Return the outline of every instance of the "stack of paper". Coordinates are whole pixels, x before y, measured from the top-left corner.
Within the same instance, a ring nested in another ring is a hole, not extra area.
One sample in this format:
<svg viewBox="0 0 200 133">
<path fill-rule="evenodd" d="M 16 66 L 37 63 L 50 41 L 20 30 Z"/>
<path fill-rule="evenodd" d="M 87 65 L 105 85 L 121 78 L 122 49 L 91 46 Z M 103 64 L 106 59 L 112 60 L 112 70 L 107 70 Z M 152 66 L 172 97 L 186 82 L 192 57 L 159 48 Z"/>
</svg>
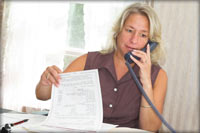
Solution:
<svg viewBox="0 0 200 133">
<path fill-rule="evenodd" d="M 61 78 L 59 87 L 53 86 L 52 91 L 52 105 L 47 119 L 36 127 L 25 127 L 30 130 L 37 129 L 44 130 L 57 131 L 71 131 L 69 132 L 76 131 L 98 131 L 108 129 L 115 127 L 115 125 L 104 124 L 102 127 L 103 121 L 103 114 L 102 101 L 101 90 L 99 80 L 98 70 L 96 68 L 95 70 L 91 70 L 75 72 L 70 73 L 60 74 Z"/>
</svg>

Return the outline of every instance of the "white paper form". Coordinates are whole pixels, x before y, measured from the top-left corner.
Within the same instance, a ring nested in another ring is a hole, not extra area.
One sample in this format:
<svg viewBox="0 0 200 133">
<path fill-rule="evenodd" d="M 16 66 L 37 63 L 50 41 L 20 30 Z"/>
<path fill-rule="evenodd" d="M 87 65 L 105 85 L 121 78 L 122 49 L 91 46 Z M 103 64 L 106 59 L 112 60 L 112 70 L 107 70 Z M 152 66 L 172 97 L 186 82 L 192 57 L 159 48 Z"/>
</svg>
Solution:
<svg viewBox="0 0 200 133">
<path fill-rule="evenodd" d="M 88 70 L 76 72 L 61 74 L 61 78 L 59 87 L 57 87 L 53 86 L 52 91 L 52 105 L 48 116 L 45 122 L 44 121 L 44 125 L 61 128 L 72 129 L 84 130 L 91 131 L 99 131 L 103 122 L 103 113 L 102 102 L 101 91 L 100 87 L 98 71 L 97 69 L 92 69 L 94 70 Z"/>
</svg>

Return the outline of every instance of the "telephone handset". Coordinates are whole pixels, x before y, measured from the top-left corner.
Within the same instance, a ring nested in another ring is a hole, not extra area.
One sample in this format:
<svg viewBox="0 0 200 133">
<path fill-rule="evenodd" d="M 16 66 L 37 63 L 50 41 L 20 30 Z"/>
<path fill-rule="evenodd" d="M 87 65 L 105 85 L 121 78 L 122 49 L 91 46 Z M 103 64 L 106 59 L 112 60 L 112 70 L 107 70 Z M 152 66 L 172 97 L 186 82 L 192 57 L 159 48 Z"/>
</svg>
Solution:
<svg viewBox="0 0 200 133">
<path fill-rule="evenodd" d="M 130 57 L 130 55 L 131 55 L 138 60 L 140 60 L 140 58 L 136 56 L 131 53 L 133 51 L 128 52 L 126 55 L 125 53 L 125 57 L 124 55 L 125 60 L 129 62 L 129 64 L 133 63 L 133 61 Z M 150 52 L 152 52 L 156 47 L 158 43 L 157 42 L 153 42 L 149 40 L 148 42 L 150 46 Z M 141 48 L 142 51 L 146 52 L 146 48 L 145 46 L 142 50 Z"/>
</svg>

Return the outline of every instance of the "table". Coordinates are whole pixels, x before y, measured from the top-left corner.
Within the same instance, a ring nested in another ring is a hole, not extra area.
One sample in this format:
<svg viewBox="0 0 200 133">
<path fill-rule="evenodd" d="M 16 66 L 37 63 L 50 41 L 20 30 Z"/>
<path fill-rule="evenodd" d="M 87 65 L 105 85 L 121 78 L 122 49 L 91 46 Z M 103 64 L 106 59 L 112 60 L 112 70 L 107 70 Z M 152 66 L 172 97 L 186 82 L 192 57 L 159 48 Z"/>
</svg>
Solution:
<svg viewBox="0 0 200 133">
<path fill-rule="evenodd" d="M 26 129 L 22 127 L 32 123 L 33 124 L 39 123 L 45 120 L 47 116 L 41 115 L 37 115 L 41 113 L 35 114 L 31 114 L 20 112 L 18 112 L 6 109 L 0 109 L 1 120 L 4 120 L 0 122 L 3 122 L 10 123 L 25 119 L 29 119 L 29 121 L 22 124 L 16 126 L 12 127 L 12 132 L 30 132 Z M 113 128 L 105 132 L 108 133 L 115 133 L 119 132 L 117 133 L 126 132 L 136 132 L 149 133 L 149 131 L 147 131 L 139 129 L 123 127 L 119 127 L 121 128 Z M 2 125 L 2 123 L 0 123 L 1 127 Z M 5 123 L 4 124 L 5 126 Z M 1 128 L 2 130 L 2 127 Z"/>
</svg>

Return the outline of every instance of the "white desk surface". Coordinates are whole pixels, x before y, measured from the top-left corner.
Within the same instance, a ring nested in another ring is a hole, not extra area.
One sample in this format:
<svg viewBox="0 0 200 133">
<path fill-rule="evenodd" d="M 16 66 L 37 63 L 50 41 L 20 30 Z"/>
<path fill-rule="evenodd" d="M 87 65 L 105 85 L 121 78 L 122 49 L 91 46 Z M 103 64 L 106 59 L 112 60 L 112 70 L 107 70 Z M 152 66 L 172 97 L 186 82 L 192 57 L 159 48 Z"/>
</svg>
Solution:
<svg viewBox="0 0 200 133">
<path fill-rule="evenodd" d="M 12 132 L 29 132 L 28 130 L 23 127 L 29 125 L 39 123 L 40 123 L 45 120 L 47 116 L 32 114 L 28 114 L 12 113 L 1 113 L 0 116 L 1 119 L 0 124 L 1 128 L 7 123 L 11 123 L 25 119 L 29 119 L 29 121 L 19 125 L 12 127 Z M 147 131 L 139 129 L 123 127 L 118 127 L 120 128 L 113 128 L 106 131 L 102 131 L 108 133 L 120 132 L 118 133 L 125 132 L 136 132 L 149 133 L 149 131 Z M 101 130 L 100 132 L 102 133 Z"/>
</svg>

